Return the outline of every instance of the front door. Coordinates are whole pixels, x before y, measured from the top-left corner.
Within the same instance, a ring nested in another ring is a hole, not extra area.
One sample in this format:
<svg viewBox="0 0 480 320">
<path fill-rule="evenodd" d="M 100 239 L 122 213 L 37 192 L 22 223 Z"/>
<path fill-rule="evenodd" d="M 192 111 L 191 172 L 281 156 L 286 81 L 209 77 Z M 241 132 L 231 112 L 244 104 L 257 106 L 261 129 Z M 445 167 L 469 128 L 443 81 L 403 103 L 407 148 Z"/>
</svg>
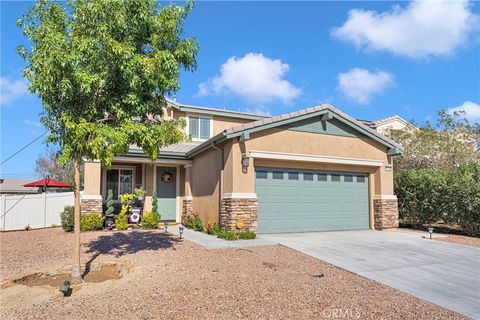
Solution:
<svg viewBox="0 0 480 320">
<path fill-rule="evenodd" d="M 156 175 L 156 188 L 158 200 L 158 212 L 161 216 L 161 220 L 176 220 L 176 176 L 177 172 L 175 167 L 164 167 L 158 166 Z"/>
</svg>

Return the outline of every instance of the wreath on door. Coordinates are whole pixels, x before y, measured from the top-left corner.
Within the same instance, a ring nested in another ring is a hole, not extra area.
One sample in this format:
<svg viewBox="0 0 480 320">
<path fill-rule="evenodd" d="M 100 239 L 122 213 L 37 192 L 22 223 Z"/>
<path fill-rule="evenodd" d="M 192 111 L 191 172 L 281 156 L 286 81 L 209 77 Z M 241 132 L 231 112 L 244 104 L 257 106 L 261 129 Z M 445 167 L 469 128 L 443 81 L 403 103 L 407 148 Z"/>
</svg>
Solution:
<svg viewBox="0 0 480 320">
<path fill-rule="evenodd" d="M 173 175 L 170 173 L 165 171 L 161 176 L 160 178 L 162 182 L 169 183 L 173 181 Z"/>
</svg>

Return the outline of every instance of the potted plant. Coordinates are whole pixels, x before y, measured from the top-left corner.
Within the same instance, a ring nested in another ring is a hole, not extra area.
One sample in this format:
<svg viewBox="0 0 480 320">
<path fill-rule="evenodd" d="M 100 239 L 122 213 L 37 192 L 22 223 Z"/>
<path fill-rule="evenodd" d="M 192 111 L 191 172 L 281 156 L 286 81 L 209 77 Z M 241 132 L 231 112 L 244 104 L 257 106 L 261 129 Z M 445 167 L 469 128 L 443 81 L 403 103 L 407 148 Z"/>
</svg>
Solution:
<svg viewBox="0 0 480 320">
<path fill-rule="evenodd" d="M 135 188 L 134 192 L 135 192 L 136 197 L 138 200 L 143 202 L 145 194 L 145 192 L 142 187 L 138 187 L 140 188 Z"/>
</svg>

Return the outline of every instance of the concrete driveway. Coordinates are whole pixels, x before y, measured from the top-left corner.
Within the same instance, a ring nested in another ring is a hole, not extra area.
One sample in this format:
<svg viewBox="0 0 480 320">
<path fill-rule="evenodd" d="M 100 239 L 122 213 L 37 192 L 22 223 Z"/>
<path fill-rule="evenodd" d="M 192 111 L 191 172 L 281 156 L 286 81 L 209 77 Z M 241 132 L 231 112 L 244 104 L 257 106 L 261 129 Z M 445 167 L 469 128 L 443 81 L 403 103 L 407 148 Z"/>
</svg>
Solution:
<svg viewBox="0 0 480 320">
<path fill-rule="evenodd" d="M 339 267 L 400 290 L 420 298 L 476 319 L 480 319 L 480 249 L 476 248 L 422 238 L 417 234 L 411 234 L 396 232 L 384 232 L 368 230 L 356 231 L 278 234 L 261 235 L 260 238 L 276 242 Z"/>
</svg>

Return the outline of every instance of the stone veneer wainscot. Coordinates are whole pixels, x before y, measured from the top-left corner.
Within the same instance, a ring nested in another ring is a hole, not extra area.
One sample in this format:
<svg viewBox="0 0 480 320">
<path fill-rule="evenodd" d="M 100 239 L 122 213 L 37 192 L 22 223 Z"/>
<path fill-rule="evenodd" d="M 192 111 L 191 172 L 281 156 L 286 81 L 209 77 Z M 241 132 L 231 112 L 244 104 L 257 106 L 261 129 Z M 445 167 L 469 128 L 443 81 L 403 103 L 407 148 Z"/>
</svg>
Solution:
<svg viewBox="0 0 480 320">
<path fill-rule="evenodd" d="M 257 231 L 257 210 L 258 204 L 256 194 L 224 194 L 222 197 L 219 222 L 220 226 L 223 230 L 230 230 L 234 231 L 237 230 L 237 223 L 240 219 L 243 220 L 244 224 L 243 230 Z"/>
<path fill-rule="evenodd" d="M 374 199 L 374 225 L 375 229 L 379 230 L 391 228 L 395 228 L 399 227 L 399 222 L 398 201 L 395 196 L 381 197 L 383 196 L 375 196 Z"/>
<path fill-rule="evenodd" d="M 90 213 L 98 213 L 102 214 L 103 210 L 103 205 L 101 196 L 81 196 L 81 215 L 84 215 Z"/>
</svg>

